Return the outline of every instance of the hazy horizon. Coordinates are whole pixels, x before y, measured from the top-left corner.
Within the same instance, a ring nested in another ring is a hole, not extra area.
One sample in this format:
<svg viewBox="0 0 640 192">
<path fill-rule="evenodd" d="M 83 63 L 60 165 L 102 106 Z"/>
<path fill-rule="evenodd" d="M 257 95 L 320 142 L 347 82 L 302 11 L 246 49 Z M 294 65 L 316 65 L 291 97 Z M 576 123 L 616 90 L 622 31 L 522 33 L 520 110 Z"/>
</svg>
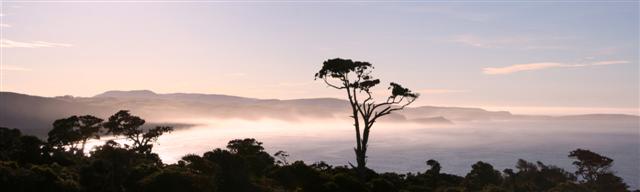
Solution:
<svg viewBox="0 0 640 192">
<path fill-rule="evenodd" d="M 462 105 L 433 105 L 427 104 L 425 105 L 417 105 L 412 107 L 430 106 L 447 107 L 479 108 L 491 111 L 506 111 L 520 115 L 572 115 L 595 114 L 615 114 L 640 115 L 640 108 L 599 108 L 577 107 L 555 107 L 533 106 L 521 106 L 517 107 L 497 106 Z M 51 96 L 37 95 L 25 93 L 15 92 L 16 93 L 42 97 L 63 97 L 67 96 L 78 97 L 91 98 L 110 91 L 120 91 L 124 92 L 139 91 L 150 91 L 156 94 L 164 94 L 185 93 L 185 92 L 171 92 L 161 93 L 146 89 L 140 89 L 138 90 L 109 90 L 88 96 L 64 95 L 57 95 Z M 344 100 L 344 98 L 336 97 L 313 97 L 291 98 L 263 98 L 239 95 L 234 95 L 218 93 L 206 93 L 186 92 L 188 94 L 205 94 L 224 95 L 269 100 L 271 99 L 282 100 L 311 99 L 328 98 Z"/>
</svg>

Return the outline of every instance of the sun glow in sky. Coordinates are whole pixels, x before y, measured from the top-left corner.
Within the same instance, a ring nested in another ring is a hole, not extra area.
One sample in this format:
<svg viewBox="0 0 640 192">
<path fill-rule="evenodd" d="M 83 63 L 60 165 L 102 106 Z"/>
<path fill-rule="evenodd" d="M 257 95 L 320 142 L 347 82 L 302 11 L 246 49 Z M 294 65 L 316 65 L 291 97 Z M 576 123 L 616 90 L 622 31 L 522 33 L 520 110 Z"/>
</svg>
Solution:
<svg viewBox="0 0 640 192">
<path fill-rule="evenodd" d="M 108 90 L 148 89 L 161 93 L 186 92 L 224 94 L 261 98 L 280 98 L 343 97 L 342 92 L 329 88 L 321 82 L 312 79 L 324 60 L 339 57 L 371 62 L 376 67 L 374 74 L 385 82 L 398 82 L 423 94 L 417 105 L 484 106 L 534 110 L 589 109 L 598 112 L 638 113 L 639 97 L 639 5 L 638 1 L 556 3 L 514 2 L 465 3 L 461 2 L 263 2 L 122 2 L 32 2 L 2 1 L 1 6 L 1 41 L 0 90 L 44 96 L 72 95 L 77 96 L 92 96 Z"/>
</svg>

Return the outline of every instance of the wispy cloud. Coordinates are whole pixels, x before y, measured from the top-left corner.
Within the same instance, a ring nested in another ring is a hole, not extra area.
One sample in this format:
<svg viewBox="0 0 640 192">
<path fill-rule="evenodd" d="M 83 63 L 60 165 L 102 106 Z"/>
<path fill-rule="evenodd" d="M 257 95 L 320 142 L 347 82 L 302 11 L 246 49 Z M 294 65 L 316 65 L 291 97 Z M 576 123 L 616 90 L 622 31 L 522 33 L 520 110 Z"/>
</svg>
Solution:
<svg viewBox="0 0 640 192">
<path fill-rule="evenodd" d="M 484 74 L 495 75 L 504 74 L 508 74 L 523 71 L 527 71 L 538 70 L 557 67 L 562 67 L 566 65 L 566 64 L 550 62 L 543 62 L 539 63 L 519 64 L 503 67 L 492 67 L 484 68 L 483 71 Z"/>
<path fill-rule="evenodd" d="M 618 64 L 622 64 L 629 63 L 629 61 L 621 60 L 613 60 L 609 61 L 603 61 L 592 63 L 592 65 L 607 65 Z"/>
<path fill-rule="evenodd" d="M 590 63 L 578 64 L 574 64 L 554 62 L 545 62 L 522 64 L 517 64 L 509 66 L 503 67 L 493 67 L 483 68 L 483 73 L 489 75 L 496 75 L 509 74 L 524 71 L 530 71 L 546 69 L 553 68 L 578 67 L 596 66 L 603 65 L 608 65 L 629 63 L 629 61 L 621 60 L 612 60 L 608 61 L 602 61 Z"/>
<path fill-rule="evenodd" d="M 43 41 L 39 41 L 25 42 L 15 41 L 7 39 L 0 39 L 0 47 L 5 48 L 41 48 L 62 47 L 69 47 L 73 46 L 71 44 L 61 43 L 56 43 Z"/>
<path fill-rule="evenodd" d="M 557 41 L 565 38 L 558 37 L 550 38 L 536 38 L 528 36 L 515 36 L 493 37 L 484 37 L 471 34 L 465 34 L 461 35 L 453 36 L 449 41 L 473 47 L 482 48 L 514 48 L 532 50 L 552 50 L 565 49 L 566 47 L 558 45 L 552 42 L 547 41 L 552 40 Z"/>
<path fill-rule="evenodd" d="M 440 94 L 457 93 L 462 93 L 469 92 L 469 90 L 450 89 L 449 89 L 424 89 L 417 91 L 422 94 Z"/>
<path fill-rule="evenodd" d="M 0 71 L 31 71 L 31 69 L 18 66 L 8 65 L 0 65 Z"/>
</svg>

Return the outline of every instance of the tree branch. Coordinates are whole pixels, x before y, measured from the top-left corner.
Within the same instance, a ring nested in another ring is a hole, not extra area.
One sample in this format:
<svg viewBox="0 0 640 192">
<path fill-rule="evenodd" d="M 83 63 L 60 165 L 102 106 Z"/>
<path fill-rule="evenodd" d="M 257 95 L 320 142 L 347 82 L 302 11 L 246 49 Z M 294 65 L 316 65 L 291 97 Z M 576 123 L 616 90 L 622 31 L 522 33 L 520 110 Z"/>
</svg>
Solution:
<svg viewBox="0 0 640 192">
<path fill-rule="evenodd" d="M 328 82 L 327 78 L 325 76 L 323 79 L 324 81 L 327 85 L 336 89 L 343 89 L 347 87 L 342 86 L 344 87 L 339 87 Z"/>
</svg>

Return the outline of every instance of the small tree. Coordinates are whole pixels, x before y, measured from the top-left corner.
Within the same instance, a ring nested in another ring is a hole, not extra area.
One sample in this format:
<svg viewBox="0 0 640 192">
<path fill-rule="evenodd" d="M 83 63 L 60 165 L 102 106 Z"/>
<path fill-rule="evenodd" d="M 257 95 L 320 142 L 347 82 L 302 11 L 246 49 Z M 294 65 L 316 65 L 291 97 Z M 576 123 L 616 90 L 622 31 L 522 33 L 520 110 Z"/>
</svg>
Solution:
<svg viewBox="0 0 640 192">
<path fill-rule="evenodd" d="M 374 124 L 378 119 L 395 111 L 402 110 L 417 99 L 418 94 L 396 83 L 390 83 L 391 95 L 383 102 L 379 103 L 375 102 L 370 89 L 380 83 L 380 80 L 372 77 L 371 74 L 373 67 L 370 63 L 345 59 L 336 58 L 325 61 L 320 71 L 315 74 L 315 79 L 321 79 L 329 86 L 336 89 L 345 90 L 351 107 L 353 120 L 356 133 L 356 146 L 354 149 L 356 155 L 357 167 L 362 176 L 366 168 L 366 155 L 368 144 L 370 131 Z"/>
<path fill-rule="evenodd" d="M 268 153 L 264 151 L 263 143 L 258 141 L 253 138 L 247 138 L 243 139 L 235 139 L 227 143 L 227 148 L 231 153 L 236 155 L 242 159 L 246 163 L 249 170 L 255 176 L 263 176 L 269 168 L 275 163 L 275 159 L 268 154 Z"/>
<path fill-rule="evenodd" d="M 577 149 L 570 152 L 569 157 L 576 160 L 572 163 L 577 167 L 576 175 L 583 179 L 582 182 L 586 187 L 594 191 L 628 191 L 629 186 L 623 182 L 622 178 L 615 175 L 613 171 L 611 171 L 611 166 L 613 166 L 613 159 L 585 149 Z"/>
<path fill-rule="evenodd" d="M 103 119 L 98 118 L 90 115 L 86 115 L 84 116 L 80 116 L 79 119 L 80 128 L 79 130 L 81 137 L 81 142 L 82 140 L 80 151 L 83 153 L 88 139 L 100 139 L 100 134 L 102 126 Z"/>
<path fill-rule="evenodd" d="M 621 178 L 615 175 L 610 169 L 613 164 L 613 159 L 607 157 L 591 151 L 583 149 L 577 149 L 569 153 L 570 158 L 577 160 L 572 163 L 576 166 L 577 170 L 575 174 L 583 179 L 582 183 L 587 187 L 595 191 L 628 191 L 628 187 Z"/>
<path fill-rule="evenodd" d="M 143 153 L 150 153 L 154 143 L 163 133 L 169 132 L 173 130 L 173 128 L 168 126 L 157 126 L 153 128 L 145 130 L 141 126 L 145 124 L 145 120 L 137 116 L 132 115 L 126 110 L 121 110 L 110 117 L 107 122 L 104 123 L 104 127 L 109 131 L 107 132 L 117 136 L 123 136 L 133 142 L 132 148 L 138 152 Z"/>
<path fill-rule="evenodd" d="M 429 159 L 426 163 L 429 167 L 430 165 L 430 169 L 425 172 L 426 174 L 434 176 L 438 176 L 440 173 L 441 168 L 442 168 L 439 162 L 435 160 L 431 159 Z"/>
<path fill-rule="evenodd" d="M 569 157 L 577 160 L 572 163 L 576 166 L 577 170 L 575 174 L 583 179 L 588 183 L 594 182 L 600 175 L 611 173 L 610 168 L 612 166 L 613 160 L 609 158 L 593 152 L 589 150 L 579 149 L 570 152 Z"/>
<path fill-rule="evenodd" d="M 478 161 L 476 164 L 472 165 L 472 169 L 465 177 L 461 185 L 465 187 L 468 191 L 481 191 L 482 189 L 491 185 L 498 186 L 502 181 L 502 177 L 500 172 L 494 169 L 492 165 L 481 161 Z"/>
<path fill-rule="evenodd" d="M 69 147 L 71 151 L 83 154 L 87 140 L 92 138 L 99 139 L 99 135 L 101 127 L 102 119 L 89 115 L 83 116 L 73 116 L 66 118 L 56 120 L 53 124 L 53 129 L 48 134 L 48 143 L 57 148 Z"/>
</svg>

